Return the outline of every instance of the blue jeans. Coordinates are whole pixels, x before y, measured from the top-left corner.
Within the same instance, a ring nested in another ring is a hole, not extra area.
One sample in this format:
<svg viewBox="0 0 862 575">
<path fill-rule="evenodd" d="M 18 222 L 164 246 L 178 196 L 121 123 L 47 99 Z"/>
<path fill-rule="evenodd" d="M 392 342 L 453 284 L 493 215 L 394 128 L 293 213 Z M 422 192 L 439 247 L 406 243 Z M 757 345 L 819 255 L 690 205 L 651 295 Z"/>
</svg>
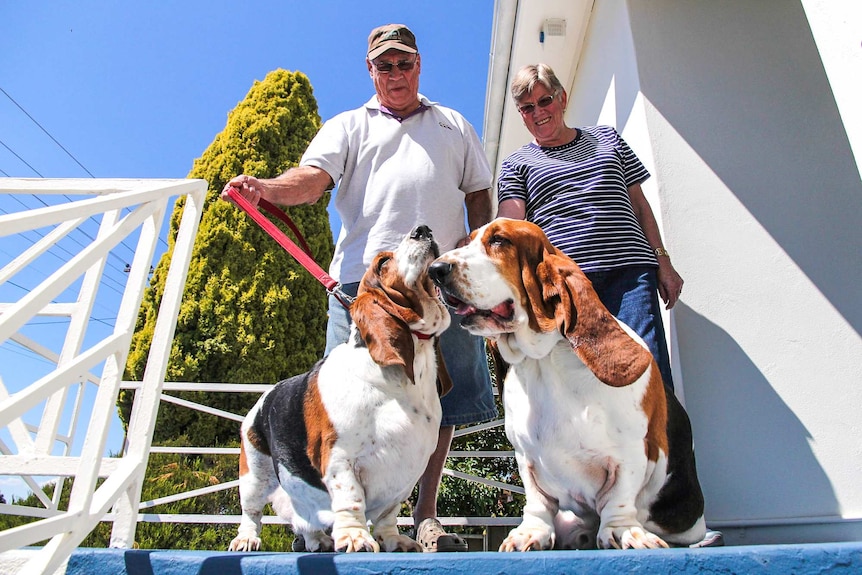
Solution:
<svg viewBox="0 0 862 575">
<path fill-rule="evenodd" d="M 451 324 L 441 337 L 441 351 L 454 388 L 441 399 L 443 414 L 441 426 L 464 425 L 494 419 L 497 415 L 485 351 L 483 338 L 471 335 L 459 325 L 461 318 L 450 311 Z M 329 295 L 325 356 L 338 345 L 348 340 L 351 319 L 348 311 L 334 296 Z M 359 282 L 342 285 L 342 292 L 355 297 L 359 286 Z"/>
<path fill-rule="evenodd" d="M 630 327 L 642 338 L 655 358 L 666 386 L 673 390 L 673 383 L 668 350 L 662 319 L 658 294 L 657 271 L 655 267 L 641 266 L 630 266 L 607 271 L 586 273 L 602 302 L 614 316 Z"/>
</svg>

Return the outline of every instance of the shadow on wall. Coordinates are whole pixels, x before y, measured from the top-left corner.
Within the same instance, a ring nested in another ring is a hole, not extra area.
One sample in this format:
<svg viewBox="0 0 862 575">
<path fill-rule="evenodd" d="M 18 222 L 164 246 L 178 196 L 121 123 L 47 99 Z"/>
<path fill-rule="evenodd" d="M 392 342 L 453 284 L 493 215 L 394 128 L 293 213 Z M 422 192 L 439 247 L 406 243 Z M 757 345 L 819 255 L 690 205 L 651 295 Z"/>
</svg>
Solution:
<svg viewBox="0 0 862 575">
<path fill-rule="evenodd" d="M 857 221 L 862 210 L 862 183 L 853 153 L 801 2 L 684 2 L 657 0 L 646 3 L 629 3 L 634 44 L 644 46 L 639 52 L 638 67 L 643 94 L 769 233 L 855 330 L 862 335 L 862 305 L 853 286 L 862 285 L 862 266 L 858 266 L 862 235 Z"/>
<path fill-rule="evenodd" d="M 679 301 L 674 309 L 678 340 L 681 344 L 680 365 L 686 385 L 686 407 L 693 425 L 699 476 L 706 496 L 706 516 L 708 521 L 731 521 L 749 518 L 783 518 L 830 514 L 840 515 L 840 507 L 829 480 L 809 446 L 811 436 L 802 423 L 774 390 L 766 378 L 727 332 Z M 684 345 L 684 341 L 703 344 Z M 788 469 L 787 462 L 794 462 Z"/>
</svg>

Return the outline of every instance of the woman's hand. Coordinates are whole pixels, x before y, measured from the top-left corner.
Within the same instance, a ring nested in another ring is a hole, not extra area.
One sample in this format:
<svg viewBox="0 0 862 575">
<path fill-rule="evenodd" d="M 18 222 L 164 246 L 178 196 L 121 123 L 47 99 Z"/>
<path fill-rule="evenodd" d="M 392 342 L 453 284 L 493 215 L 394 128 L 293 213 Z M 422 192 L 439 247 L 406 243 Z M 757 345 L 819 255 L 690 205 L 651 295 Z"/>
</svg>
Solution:
<svg viewBox="0 0 862 575">
<path fill-rule="evenodd" d="M 672 309 L 678 300 L 681 294 L 684 281 L 675 269 L 672 264 L 669 257 L 663 256 L 659 256 L 659 268 L 657 273 L 658 287 L 659 295 L 666 305 L 666 309 Z"/>
</svg>

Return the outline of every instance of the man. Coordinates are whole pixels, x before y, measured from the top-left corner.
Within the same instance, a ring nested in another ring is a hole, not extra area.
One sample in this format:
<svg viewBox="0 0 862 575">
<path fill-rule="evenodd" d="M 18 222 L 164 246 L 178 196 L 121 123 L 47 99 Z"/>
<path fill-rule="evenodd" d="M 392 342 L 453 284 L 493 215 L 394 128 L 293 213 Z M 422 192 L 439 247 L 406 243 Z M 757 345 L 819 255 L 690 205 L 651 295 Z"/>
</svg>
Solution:
<svg viewBox="0 0 862 575">
<path fill-rule="evenodd" d="M 443 252 L 460 245 L 467 234 L 464 215 L 472 231 L 492 219 L 490 188 L 492 176 L 476 132 L 460 113 L 430 101 L 419 93 L 421 59 L 414 34 L 403 24 L 391 24 L 375 28 L 369 36 L 366 63 L 376 94 L 360 108 L 345 112 L 327 121 L 309 145 L 298 166 L 273 179 L 259 179 L 241 174 L 226 184 L 223 199 L 229 187 L 236 188 L 255 205 L 262 196 L 270 202 L 287 206 L 314 202 L 337 183 L 335 206 L 342 223 L 329 273 L 340 282 L 345 293 L 355 295 L 361 277 L 374 256 L 381 251 L 393 249 L 416 224 L 427 224 Z M 467 551 L 465 539 L 445 532 L 437 519 L 436 498 L 455 426 L 493 419 L 496 413 L 482 340 L 453 325 L 440 339 L 443 355 L 455 389 L 442 399 L 443 415 L 437 446 L 421 479 L 413 514 L 416 539 L 426 551 Z M 348 339 L 350 315 L 334 296 L 329 297 L 326 353 Z"/>
</svg>

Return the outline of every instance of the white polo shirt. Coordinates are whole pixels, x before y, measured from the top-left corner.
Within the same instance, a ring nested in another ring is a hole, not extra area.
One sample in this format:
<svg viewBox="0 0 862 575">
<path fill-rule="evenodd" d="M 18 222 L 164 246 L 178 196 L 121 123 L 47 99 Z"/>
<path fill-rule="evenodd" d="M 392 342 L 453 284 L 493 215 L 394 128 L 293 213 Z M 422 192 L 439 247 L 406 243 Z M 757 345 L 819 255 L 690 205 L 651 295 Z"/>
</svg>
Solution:
<svg viewBox="0 0 862 575">
<path fill-rule="evenodd" d="M 380 251 L 393 250 L 417 224 L 429 225 L 442 252 L 450 250 L 466 233 L 464 200 L 466 194 L 490 188 L 492 175 L 479 139 L 472 125 L 458 112 L 429 101 L 420 94 L 419 99 L 428 109 L 410 116 L 401 121 L 381 111 L 376 95 L 360 108 L 342 113 L 327 121 L 309 145 L 299 164 L 323 168 L 337 185 L 335 207 L 342 222 L 329 272 L 332 277 L 344 284 L 359 281 L 373 258 Z"/>
</svg>

